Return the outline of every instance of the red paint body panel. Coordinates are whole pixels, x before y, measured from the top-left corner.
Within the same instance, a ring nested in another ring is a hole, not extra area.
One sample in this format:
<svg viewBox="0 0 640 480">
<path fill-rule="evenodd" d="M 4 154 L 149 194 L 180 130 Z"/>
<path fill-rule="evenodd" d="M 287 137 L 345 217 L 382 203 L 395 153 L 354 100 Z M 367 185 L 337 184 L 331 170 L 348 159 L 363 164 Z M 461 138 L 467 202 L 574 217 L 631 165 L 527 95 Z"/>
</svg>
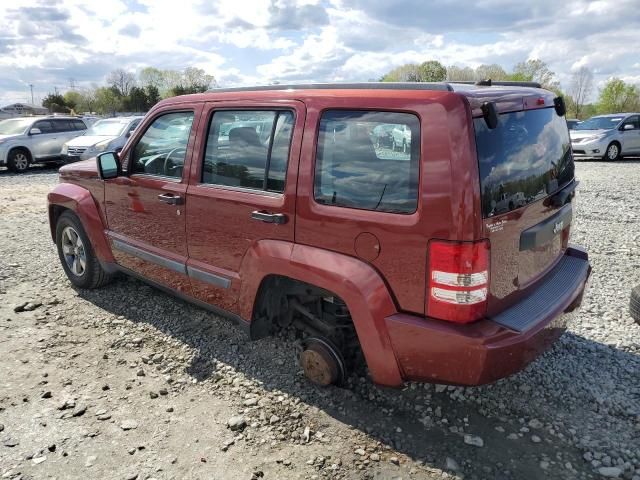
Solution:
<svg viewBox="0 0 640 480">
<path fill-rule="evenodd" d="M 125 146 L 120 156 L 126 173 L 131 151 L 152 121 L 163 112 L 193 110 L 195 115 L 181 180 L 133 174 L 106 181 L 98 180 L 95 161 L 82 162 L 61 168 L 62 182 L 49 196 L 50 205 L 62 205 L 77 212 L 101 261 L 115 263 L 194 299 L 220 307 L 250 322 L 253 318 L 256 299 L 262 281 L 270 275 L 282 275 L 324 288 L 343 298 L 350 312 L 372 377 L 377 384 L 400 387 L 405 379 L 471 385 L 490 382 L 519 370 L 544 350 L 564 330 L 565 312 L 579 304 L 584 287 L 574 292 L 572 305 L 556 305 L 553 315 L 536 320 L 535 327 L 519 334 L 485 319 L 465 325 L 425 318 L 429 241 L 436 239 L 458 241 L 491 240 L 489 316 L 502 311 L 528 295 L 566 249 L 567 235 L 562 235 L 561 244 L 547 246 L 551 251 L 528 258 L 514 247 L 521 231 L 554 213 L 544 201 L 483 221 L 473 119 L 485 101 L 494 101 L 500 113 L 551 106 L 554 94 L 540 89 L 471 87 L 462 91 L 339 89 L 216 92 L 178 97 L 162 101 L 151 110 Z M 319 119 L 326 109 L 373 109 L 410 113 L 419 117 L 421 132 L 418 207 L 414 213 L 405 215 L 320 205 L 312 198 Z M 217 109 L 268 109 L 276 107 L 295 111 L 295 123 L 284 194 L 273 195 L 201 184 L 202 164 L 210 115 Z M 282 225 L 261 223 L 249 218 L 254 209 L 286 214 L 289 221 Z M 168 205 L 157 201 L 158 193 L 169 192 L 185 197 L 184 206 Z M 510 229 L 496 234 L 486 223 L 506 219 Z M 206 282 L 187 273 L 187 268 L 199 270 L 202 278 L 218 278 L 222 283 Z M 113 240 L 125 243 L 133 253 L 111 248 Z"/>
<path fill-rule="evenodd" d="M 411 380 L 464 385 L 480 385 L 492 382 L 518 372 L 551 346 L 563 334 L 580 303 L 590 273 L 590 269 L 576 291 L 563 303 L 556 304 L 550 314 L 536 319 L 533 326 L 524 333 L 515 332 L 486 319 L 465 326 L 432 319 L 420 318 L 404 314 L 397 314 L 386 318 L 386 324 L 404 379 Z"/>
<path fill-rule="evenodd" d="M 94 190 L 93 194 L 86 188 L 78 184 L 66 183 L 59 183 L 48 195 L 49 215 L 52 237 L 55 242 L 55 226 L 51 220 L 53 219 L 53 207 L 54 205 L 66 208 L 74 212 L 80 219 L 90 240 L 96 256 L 103 262 L 114 262 L 114 258 L 110 247 L 106 239 L 103 219 L 101 215 L 102 210 L 98 206 L 97 198 L 103 196 L 98 193 L 102 186 L 99 182 L 94 184 L 92 190 Z M 77 183 L 81 183 L 80 179 Z"/>
<path fill-rule="evenodd" d="M 247 252 L 241 269 L 242 287 L 240 295 L 240 315 L 244 318 L 251 317 L 257 291 L 263 279 L 269 275 L 282 275 L 309 283 L 333 292 L 345 301 L 353 318 L 359 340 L 372 376 L 376 383 L 389 386 L 400 386 L 402 381 L 393 350 L 385 328 L 385 317 L 398 312 L 383 280 L 374 268 L 357 259 L 318 248 L 284 242 L 266 240 L 258 243 Z"/>
</svg>

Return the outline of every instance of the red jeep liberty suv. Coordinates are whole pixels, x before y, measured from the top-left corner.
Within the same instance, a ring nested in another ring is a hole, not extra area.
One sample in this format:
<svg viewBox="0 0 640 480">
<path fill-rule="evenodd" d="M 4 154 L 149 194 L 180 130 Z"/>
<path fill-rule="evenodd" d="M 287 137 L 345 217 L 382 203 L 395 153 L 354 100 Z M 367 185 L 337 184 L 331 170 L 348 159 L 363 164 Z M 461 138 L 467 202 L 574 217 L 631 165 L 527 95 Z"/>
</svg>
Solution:
<svg viewBox="0 0 640 480">
<path fill-rule="evenodd" d="M 473 85 L 455 83 L 278 85 L 266 87 L 225 89 L 167 99 L 153 107 L 121 151 L 60 168 L 60 183 L 48 196 L 51 231 L 66 275 L 77 288 L 102 287 L 116 272 L 125 272 L 182 298 L 226 316 L 245 328 L 254 340 L 288 328 L 296 332 L 303 347 L 300 359 L 306 376 L 318 384 L 340 383 L 362 356 L 375 383 L 397 387 L 410 380 L 466 385 L 484 384 L 517 372 L 548 348 L 565 330 L 568 317 L 578 308 L 591 270 L 586 251 L 568 244 L 576 182 L 563 101 L 550 92 L 531 85 L 483 82 Z"/>
</svg>

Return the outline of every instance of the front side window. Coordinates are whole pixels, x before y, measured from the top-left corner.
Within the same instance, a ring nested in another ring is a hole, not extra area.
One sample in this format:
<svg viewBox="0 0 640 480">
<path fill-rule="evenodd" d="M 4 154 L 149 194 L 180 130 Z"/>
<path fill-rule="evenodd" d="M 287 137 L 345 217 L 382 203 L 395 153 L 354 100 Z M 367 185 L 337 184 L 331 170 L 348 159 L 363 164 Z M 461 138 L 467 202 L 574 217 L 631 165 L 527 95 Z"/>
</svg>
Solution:
<svg viewBox="0 0 640 480">
<path fill-rule="evenodd" d="M 40 129 L 41 133 L 44 134 L 53 133 L 54 131 L 51 121 L 37 121 L 33 126 L 33 128 L 37 128 Z"/>
<path fill-rule="evenodd" d="M 255 189 L 280 193 L 284 191 L 294 117 L 291 111 L 259 111 L 239 110 L 237 111 L 218 111 L 213 115 L 209 128 L 203 168 L 202 183 Z"/>
<path fill-rule="evenodd" d="M 194 112 L 176 112 L 162 115 L 154 120 L 134 148 L 132 162 L 133 173 L 147 174 L 178 178 L 182 177 L 188 142 L 194 117 Z"/>
<path fill-rule="evenodd" d="M 341 111 L 335 110 L 326 112 L 321 116 L 315 172 L 314 197 L 317 203 L 342 207 L 406 214 L 413 212 L 417 209 L 420 148 L 420 124 L 415 114 L 369 111 Z"/>
<path fill-rule="evenodd" d="M 70 120 L 60 119 L 55 119 L 57 120 L 53 120 L 54 130 L 56 132 L 67 132 L 73 130 L 72 125 Z"/>
<path fill-rule="evenodd" d="M 76 131 L 77 130 L 86 130 L 87 127 L 86 126 L 83 121 L 79 120 L 73 120 L 73 125 Z"/>
<path fill-rule="evenodd" d="M 630 125 L 632 126 L 634 130 L 640 129 L 640 117 L 636 116 L 632 116 L 625 120 L 624 124 L 623 125 L 623 129 L 626 125 Z"/>
</svg>

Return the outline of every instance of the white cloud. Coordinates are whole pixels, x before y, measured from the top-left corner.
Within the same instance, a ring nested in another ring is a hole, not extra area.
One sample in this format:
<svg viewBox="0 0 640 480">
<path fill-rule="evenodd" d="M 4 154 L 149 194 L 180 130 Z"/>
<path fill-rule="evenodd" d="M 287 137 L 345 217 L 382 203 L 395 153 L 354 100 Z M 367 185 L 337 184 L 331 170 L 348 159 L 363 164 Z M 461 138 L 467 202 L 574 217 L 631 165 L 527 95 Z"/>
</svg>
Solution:
<svg viewBox="0 0 640 480">
<path fill-rule="evenodd" d="M 637 0 L 569 0 L 563 3 L 552 0 L 515 4 L 510 0 L 480 0 L 461 7 L 457 0 L 391 2 L 384 0 L 184 0 L 176 4 L 175 0 L 73 0 L 45 1 L 13 0 L 0 17 L 0 103 L 28 100 L 28 84 L 33 83 L 37 97 L 68 85 L 71 77 L 78 85 L 101 84 L 109 71 L 118 68 L 137 70 L 148 65 L 179 70 L 192 65 L 209 71 L 224 85 L 298 81 L 353 81 L 377 78 L 402 63 L 436 59 L 447 65 L 475 67 L 483 63 L 499 63 L 508 71 L 516 62 L 537 57 L 548 63 L 566 88 L 574 70 L 585 65 L 594 70 L 597 86 L 614 75 L 635 83 L 640 76 L 640 65 L 637 60 L 637 33 L 640 22 Z"/>
</svg>

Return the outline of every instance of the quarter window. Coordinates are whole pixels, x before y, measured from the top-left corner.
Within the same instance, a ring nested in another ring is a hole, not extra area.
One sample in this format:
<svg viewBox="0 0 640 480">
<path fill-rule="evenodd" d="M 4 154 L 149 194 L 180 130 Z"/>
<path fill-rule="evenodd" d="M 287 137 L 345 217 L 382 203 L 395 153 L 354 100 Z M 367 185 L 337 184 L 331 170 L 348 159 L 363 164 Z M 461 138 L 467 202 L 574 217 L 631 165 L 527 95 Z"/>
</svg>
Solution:
<svg viewBox="0 0 640 480">
<path fill-rule="evenodd" d="M 404 113 L 365 111 L 334 111 L 326 111 L 321 117 L 315 171 L 314 197 L 318 203 L 342 207 L 398 213 L 412 213 L 417 209 L 420 144 L 420 131 L 419 120 L 415 115 Z"/>
<path fill-rule="evenodd" d="M 210 124 L 203 167 L 202 182 L 208 184 L 239 187 L 276 192 L 284 191 L 294 117 L 291 111 L 256 111 L 240 110 L 238 111 L 219 111 L 214 114 Z"/>
<path fill-rule="evenodd" d="M 182 178 L 187 147 L 194 116 L 193 112 L 176 112 L 163 115 L 155 119 L 138 142 L 133 151 L 133 173 L 137 173 Z"/>
</svg>

